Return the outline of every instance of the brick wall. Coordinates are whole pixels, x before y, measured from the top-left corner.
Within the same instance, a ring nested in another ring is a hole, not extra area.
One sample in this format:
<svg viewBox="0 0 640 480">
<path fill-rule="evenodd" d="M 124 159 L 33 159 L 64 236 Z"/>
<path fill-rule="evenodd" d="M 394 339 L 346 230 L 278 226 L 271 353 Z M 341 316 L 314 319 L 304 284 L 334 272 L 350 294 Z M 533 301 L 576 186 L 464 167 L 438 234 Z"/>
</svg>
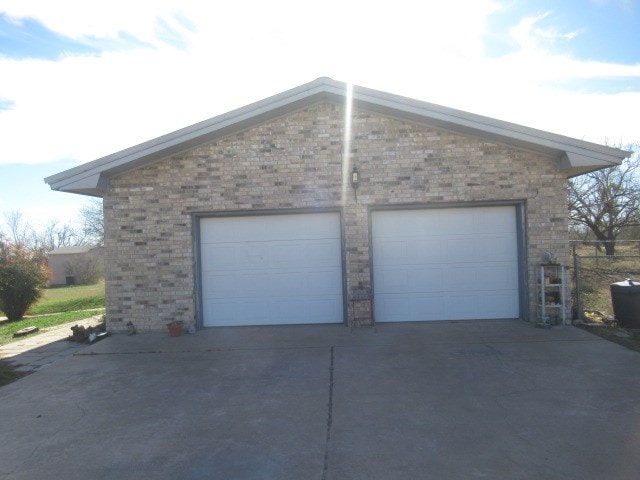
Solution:
<svg viewBox="0 0 640 480">
<path fill-rule="evenodd" d="M 179 319 L 188 324 L 195 322 L 194 279 L 194 257 L 191 212 L 328 207 L 343 206 L 347 281 L 348 288 L 370 284 L 368 206 L 415 203 L 446 205 L 455 202 L 526 200 L 526 213 L 531 313 L 535 314 L 535 283 L 536 267 L 546 251 L 552 250 L 566 263 L 568 252 L 565 176 L 556 170 L 554 160 L 540 155 L 355 109 L 353 113 L 350 152 L 351 159 L 359 168 L 361 179 L 357 205 L 348 178 L 342 182 L 342 167 L 344 110 L 341 106 L 323 102 L 303 110 L 111 179 L 109 192 L 105 195 L 107 303 L 109 328 L 119 330 L 130 320 L 141 330 L 163 329 L 168 320 Z"/>
</svg>

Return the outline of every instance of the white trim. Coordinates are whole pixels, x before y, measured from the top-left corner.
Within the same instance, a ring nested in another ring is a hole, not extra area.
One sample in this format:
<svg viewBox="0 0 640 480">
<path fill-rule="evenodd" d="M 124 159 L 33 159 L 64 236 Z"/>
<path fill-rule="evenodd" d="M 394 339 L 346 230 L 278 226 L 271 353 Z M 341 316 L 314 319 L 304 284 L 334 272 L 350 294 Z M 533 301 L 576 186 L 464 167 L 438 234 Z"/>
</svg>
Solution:
<svg viewBox="0 0 640 480">
<path fill-rule="evenodd" d="M 347 94 L 347 84 L 323 77 L 290 90 L 137 145 L 71 169 L 44 178 L 52 189 L 80 194 L 100 196 L 106 191 L 108 178 L 227 135 L 241 131 L 268 120 L 305 107 L 320 101 L 344 102 Z M 535 151 L 558 159 L 558 168 L 571 176 L 618 164 L 631 153 L 625 151 L 450 108 L 362 87 L 353 86 L 353 103 L 358 107 L 464 134 L 474 135 L 493 141 Z"/>
</svg>

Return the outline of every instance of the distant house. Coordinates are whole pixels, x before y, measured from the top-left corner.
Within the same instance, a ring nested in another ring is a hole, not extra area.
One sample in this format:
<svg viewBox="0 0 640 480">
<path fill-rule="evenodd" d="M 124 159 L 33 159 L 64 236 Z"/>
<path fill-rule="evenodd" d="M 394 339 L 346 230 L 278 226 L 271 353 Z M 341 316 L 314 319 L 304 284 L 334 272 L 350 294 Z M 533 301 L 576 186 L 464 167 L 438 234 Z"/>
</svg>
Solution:
<svg viewBox="0 0 640 480">
<path fill-rule="evenodd" d="M 77 284 L 92 283 L 102 275 L 103 264 L 102 259 L 102 248 L 89 245 L 81 246 L 62 247 L 48 252 L 49 278 L 49 283 L 51 286 L 62 285 L 72 285 Z"/>
</svg>

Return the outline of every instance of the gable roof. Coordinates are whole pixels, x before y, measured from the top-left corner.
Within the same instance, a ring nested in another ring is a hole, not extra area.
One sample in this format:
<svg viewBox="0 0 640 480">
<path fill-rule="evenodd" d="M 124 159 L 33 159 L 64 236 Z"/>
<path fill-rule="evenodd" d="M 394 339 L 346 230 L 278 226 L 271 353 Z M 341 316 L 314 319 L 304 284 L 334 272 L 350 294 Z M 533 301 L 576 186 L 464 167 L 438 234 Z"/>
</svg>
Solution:
<svg viewBox="0 0 640 480">
<path fill-rule="evenodd" d="M 115 153 L 45 178 L 45 182 L 54 190 L 102 197 L 108 186 L 109 178 L 169 156 L 238 132 L 272 119 L 322 101 L 344 104 L 348 97 L 348 84 L 324 77 L 284 92 Z M 351 91 L 353 107 L 463 134 L 475 136 L 494 142 L 534 151 L 556 158 L 558 167 L 570 177 L 618 164 L 631 153 L 625 151 L 450 108 L 354 85 Z"/>
</svg>

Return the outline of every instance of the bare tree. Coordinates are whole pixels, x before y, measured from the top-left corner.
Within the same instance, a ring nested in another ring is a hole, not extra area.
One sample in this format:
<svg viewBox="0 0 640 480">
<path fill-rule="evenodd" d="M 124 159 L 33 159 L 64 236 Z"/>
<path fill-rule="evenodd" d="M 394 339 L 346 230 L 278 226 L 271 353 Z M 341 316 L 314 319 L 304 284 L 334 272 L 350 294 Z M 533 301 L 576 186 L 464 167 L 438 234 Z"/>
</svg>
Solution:
<svg viewBox="0 0 640 480">
<path fill-rule="evenodd" d="M 81 208 L 79 214 L 83 232 L 87 243 L 101 246 L 104 245 L 104 228 L 103 205 L 102 199 L 95 198 Z"/>
<path fill-rule="evenodd" d="M 589 173 L 570 180 L 568 184 L 569 218 L 574 227 L 586 227 L 593 233 L 597 240 L 603 242 L 607 255 L 614 255 L 616 240 L 624 228 L 640 225 L 640 157 L 638 153 L 638 146 L 634 146 L 635 153 L 628 159 L 624 160 L 621 165 Z"/>
<path fill-rule="evenodd" d="M 29 245 L 32 229 L 28 223 L 24 219 L 22 212 L 17 210 L 13 210 L 4 214 L 5 218 L 5 222 L 8 232 L 8 238 L 14 244 L 25 245 Z"/>
<path fill-rule="evenodd" d="M 100 246 L 90 251 L 80 255 L 77 255 L 65 263 L 65 273 L 74 277 L 76 284 L 96 284 L 104 275 L 103 257 Z"/>
<path fill-rule="evenodd" d="M 86 244 L 85 238 L 82 231 L 68 224 L 62 224 L 56 220 L 52 220 L 40 229 L 36 229 L 24 220 L 23 213 L 17 210 L 5 213 L 5 226 L 4 230 L 6 239 L 15 245 L 20 245 L 43 256 L 46 253 L 57 248 L 69 246 L 82 245 Z"/>
<path fill-rule="evenodd" d="M 84 235 L 78 230 L 67 224 L 61 224 L 56 220 L 52 220 L 39 232 L 33 232 L 32 237 L 32 244 L 34 248 L 42 249 L 46 252 L 59 248 L 84 244 Z"/>
</svg>

